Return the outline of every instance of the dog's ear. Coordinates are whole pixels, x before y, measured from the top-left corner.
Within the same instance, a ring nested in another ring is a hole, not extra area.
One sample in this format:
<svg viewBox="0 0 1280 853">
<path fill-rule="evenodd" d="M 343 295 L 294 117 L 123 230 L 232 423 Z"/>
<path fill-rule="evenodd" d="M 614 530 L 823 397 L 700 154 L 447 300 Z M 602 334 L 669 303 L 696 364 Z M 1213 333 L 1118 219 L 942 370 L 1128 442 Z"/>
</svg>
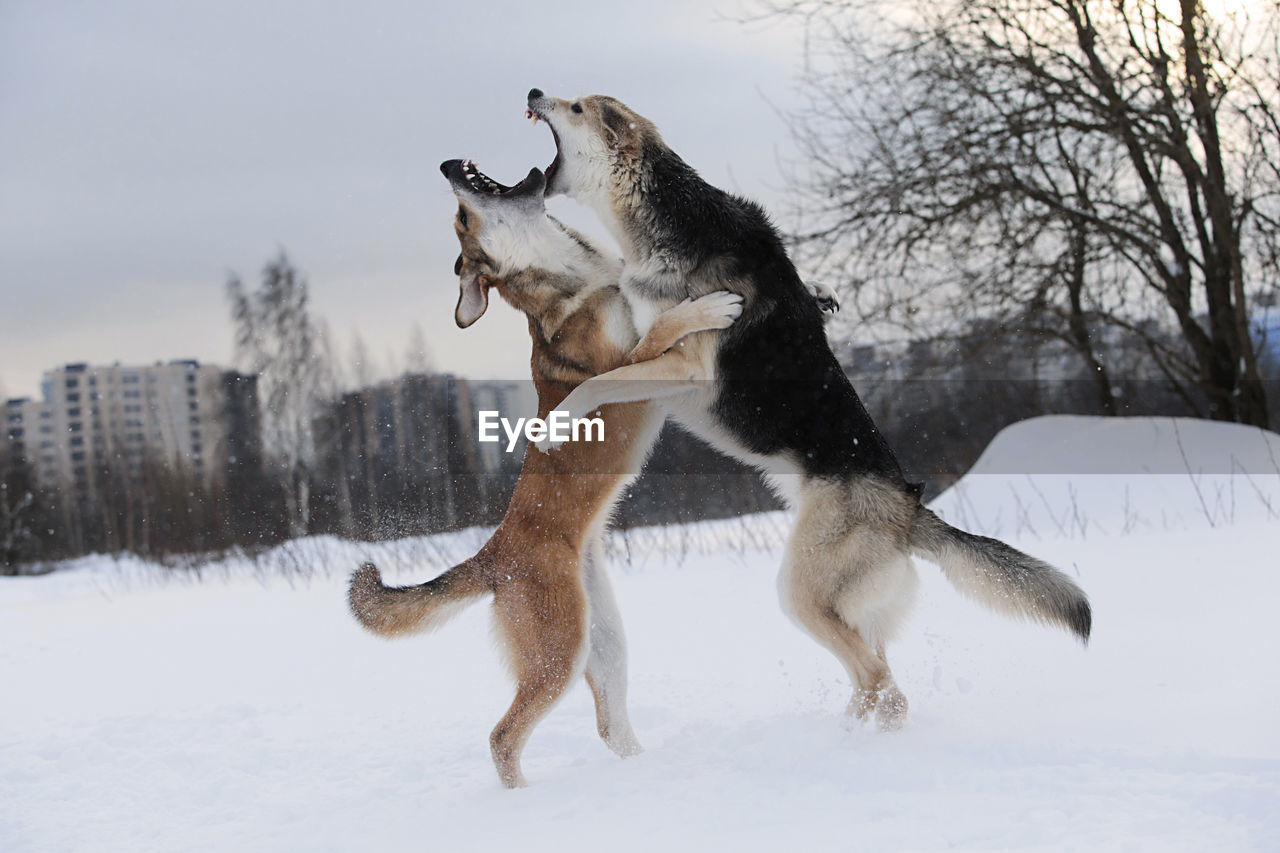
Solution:
<svg viewBox="0 0 1280 853">
<path fill-rule="evenodd" d="M 487 311 L 488 299 L 488 290 L 496 282 L 487 274 L 480 273 L 463 277 L 460 281 L 460 295 L 455 311 L 455 321 L 459 328 L 467 328 L 479 319 Z"/>
<path fill-rule="evenodd" d="M 600 116 L 608 145 L 614 150 L 622 150 L 634 147 L 639 138 L 639 132 L 635 121 L 608 103 L 601 103 L 600 108 Z"/>
</svg>

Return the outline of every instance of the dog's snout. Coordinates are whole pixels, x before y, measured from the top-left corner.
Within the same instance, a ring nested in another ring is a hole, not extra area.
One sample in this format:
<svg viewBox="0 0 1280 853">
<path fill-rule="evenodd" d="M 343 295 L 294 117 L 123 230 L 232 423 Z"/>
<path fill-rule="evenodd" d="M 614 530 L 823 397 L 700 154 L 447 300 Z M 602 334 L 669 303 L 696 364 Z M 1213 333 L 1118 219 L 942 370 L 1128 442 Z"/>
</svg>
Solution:
<svg viewBox="0 0 1280 853">
<path fill-rule="evenodd" d="M 532 101 L 533 100 L 542 98 L 544 95 L 543 91 L 537 88 L 532 88 L 528 94 L 528 100 Z"/>
</svg>

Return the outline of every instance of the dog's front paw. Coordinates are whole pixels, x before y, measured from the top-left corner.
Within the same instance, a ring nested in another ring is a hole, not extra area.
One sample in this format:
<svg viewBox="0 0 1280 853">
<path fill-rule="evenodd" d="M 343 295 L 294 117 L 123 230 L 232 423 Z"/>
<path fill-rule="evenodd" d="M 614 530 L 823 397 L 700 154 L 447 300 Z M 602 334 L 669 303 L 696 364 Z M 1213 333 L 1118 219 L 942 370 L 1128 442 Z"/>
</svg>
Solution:
<svg viewBox="0 0 1280 853">
<path fill-rule="evenodd" d="M 816 281 L 806 281 L 805 285 L 817 303 L 820 310 L 825 313 L 836 313 L 841 309 L 835 290 L 824 283 Z"/>
<path fill-rule="evenodd" d="M 699 298 L 691 303 L 691 307 L 698 310 L 700 320 L 707 329 L 719 329 L 728 328 L 742 314 L 744 307 L 744 299 L 742 295 L 729 291 L 718 291 Z"/>
</svg>

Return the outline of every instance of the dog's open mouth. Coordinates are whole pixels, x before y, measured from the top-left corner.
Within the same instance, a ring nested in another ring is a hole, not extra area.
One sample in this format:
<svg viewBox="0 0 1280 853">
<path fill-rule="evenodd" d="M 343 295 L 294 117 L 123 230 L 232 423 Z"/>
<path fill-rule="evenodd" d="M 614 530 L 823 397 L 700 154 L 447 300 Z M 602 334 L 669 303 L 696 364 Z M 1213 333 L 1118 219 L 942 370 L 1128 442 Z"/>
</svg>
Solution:
<svg viewBox="0 0 1280 853">
<path fill-rule="evenodd" d="M 561 142 L 553 124 L 533 108 L 526 108 L 523 116 L 536 126 L 539 120 L 543 121 L 551 131 L 556 148 L 556 152 L 552 161 L 544 171 L 549 187 L 561 163 Z"/>
<path fill-rule="evenodd" d="M 464 159 L 461 164 L 463 176 L 472 189 L 478 192 L 493 195 L 505 195 L 520 190 L 528 184 L 529 178 L 523 180 L 514 186 L 507 186 L 493 179 L 479 170 L 475 162 L 469 159 Z"/>
<path fill-rule="evenodd" d="M 542 172 L 536 168 L 532 169 L 526 177 L 514 186 L 507 186 L 495 180 L 481 171 L 472 159 L 446 161 L 440 165 L 442 173 L 456 185 L 461 184 L 474 193 L 491 197 L 516 197 L 541 192 L 545 185 Z"/>
</svg>

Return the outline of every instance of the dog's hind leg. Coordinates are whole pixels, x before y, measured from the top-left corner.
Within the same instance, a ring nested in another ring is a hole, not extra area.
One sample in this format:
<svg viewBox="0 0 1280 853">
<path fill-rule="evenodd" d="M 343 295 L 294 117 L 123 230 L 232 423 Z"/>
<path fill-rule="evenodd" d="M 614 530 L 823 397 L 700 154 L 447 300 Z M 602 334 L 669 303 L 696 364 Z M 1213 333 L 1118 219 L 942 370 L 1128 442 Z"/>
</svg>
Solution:
<svg viewBox="0 0 1280 853">
<path fill-rule="evenodd" d="M 846 712 L 862 720 L 874 710 L 880 728 L 888 730 L 900 728 L 906 717 L 907 701 L 895 683 L 884 653 L 884 643 L 904 612 L 914 589 L 914 570 L 895 544 L 892 528 L 880 520 L 862 520 L 850 511 L 850 503 L 835 494 L 810 494 L 803 502 L 778 583 L 783 610 L 841 662 L 853 683 L 853 693 Z"/>
<path fill-rule="evenodd" d="M 796 578 L 795 564 L 787 561 L 779 578 L 780 594 L 784 609 L 792 619 L 837 657 L 847 672 L 853 685 L 853 694 L 845 712 L 862 720 L 874 709 L 883 728 L 890 729 L 899 727 L 906 713 L 906 701 L 894 682 L 886 660 L 869 642 L 860 628 L 849 624 L 841 613 L 841 602 L 836 598 L 820 593 Z M 883 703 L 884 712 L 878 711 Z"/>
<path fill-rule="evenodd" d="M 503 785 L 507 787 L 523 787 L 526 783 L 521 769 L 520 756 L 533 728 L 550 711 L 569 685 L 580 673 L 586 650 L 586 594 L 578 571 L 562 571 L 549 576 L 542 576 L 525 583 L 506 584 L 494 598 L 497 626 L 505 641 L 517 682 L 517 692 L 512 704 L 490 735 L 491 754 Z M 561 565 L 573 566 L 578 554 L 567 555 Z"/>
<path fill-rule="evenodd" d="M 874 708 L 878 726 L 883 730 L 899 729 L 905 721 L 908 705 L 907 700 L 890 675 L 885 649 L 886 641 L 892 638 L 911 605 L 919 578 L 909 557 L 896 553 L 879 566 L 862 585 L 854 584 L 844 592 L 841 613 L 847 623 L 854 625 L 870 646 L 889 679 L 868 690 L 861 687 L 851 703 L 850 711 L 861 720 Z"/>
<path fill-rule="evenodd" d="M 589 648 L 585 675 L 595 701 L 598 732 L 608 747 L 621 757 L 639 754 L 642 748 L 632 729 L 627 708 L 627 665 L 625 636 L 621 618 L 604 564 L 602 543 L 599 534 L 589 536 L 584 555 L 584 577 L 589 604 Z"/>
</svg>

